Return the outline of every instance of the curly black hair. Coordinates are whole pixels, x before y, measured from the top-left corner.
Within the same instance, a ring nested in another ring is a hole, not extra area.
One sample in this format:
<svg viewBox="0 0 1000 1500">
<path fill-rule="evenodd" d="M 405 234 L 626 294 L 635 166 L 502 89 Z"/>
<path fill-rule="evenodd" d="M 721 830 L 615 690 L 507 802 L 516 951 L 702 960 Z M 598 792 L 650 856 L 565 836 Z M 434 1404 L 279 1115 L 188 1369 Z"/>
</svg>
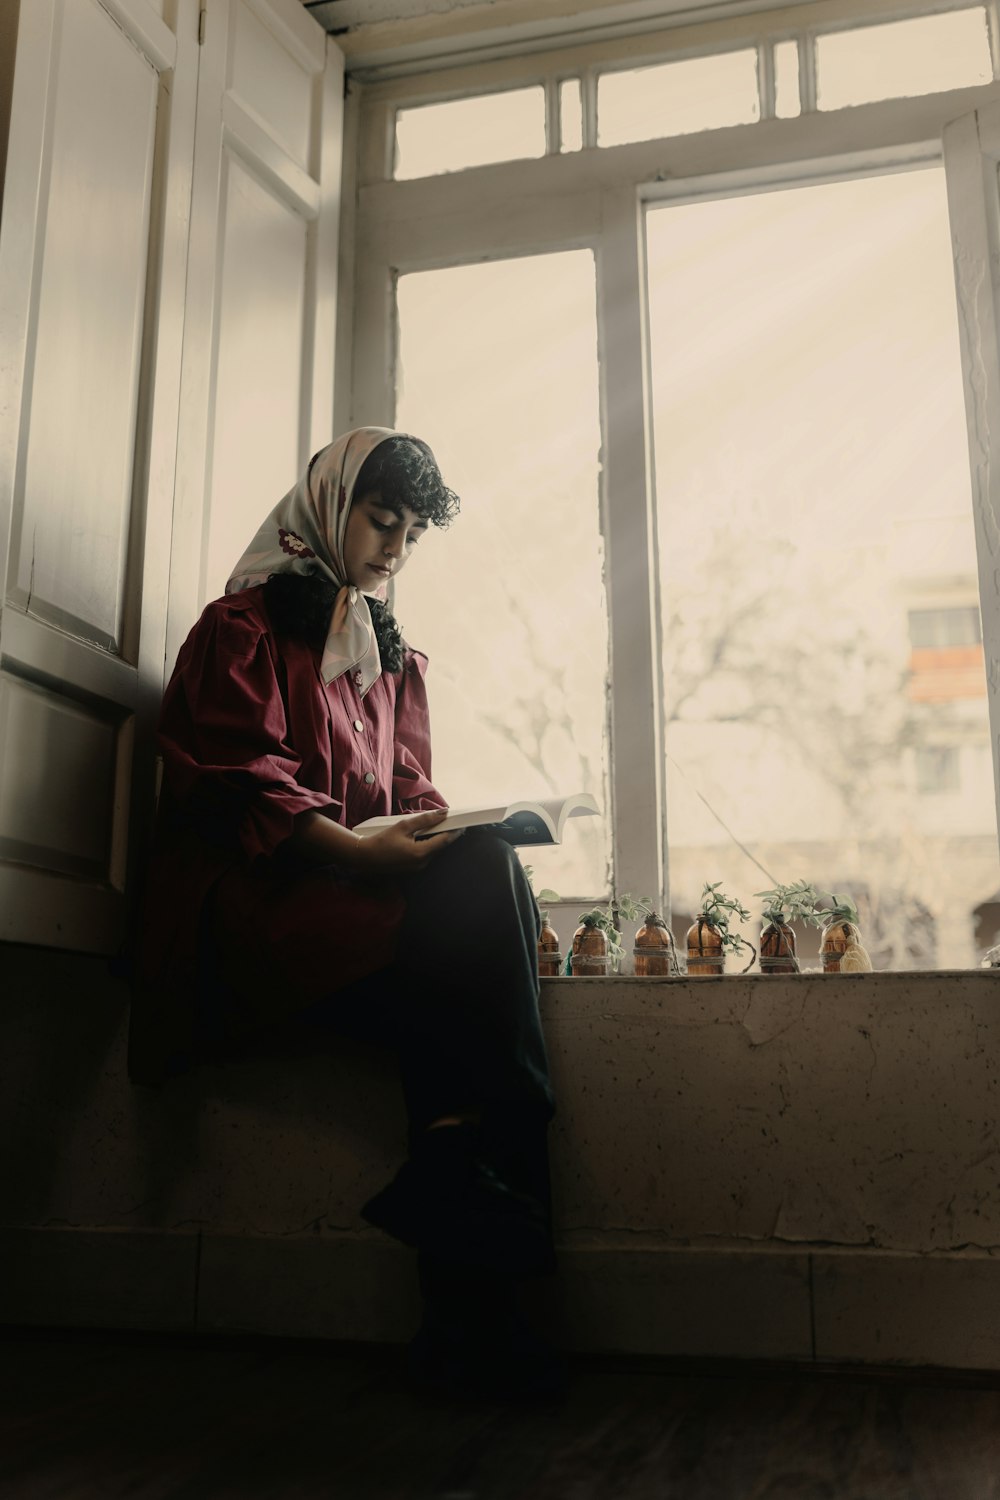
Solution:
<svg viewBox="0 0 1000 1500">
<path fill-rule="evenodd" d="M 460 500 L 456 493 L 445 485 L 432 451 L 423 440 L 405 434 L 395 434 L 374 447 L 361 467 L 353 489 L 355 499 L 377 490 L 386 506 L 405 505 L 439 528 L 447 527 L 459 512 Z"/>
<path fill-rule="evenodd" d="M 301 639 L 318 649 L 322 649 L 338 589 L 330 580 L 321 576 L 290 573 L 269 575 L 264 586 L 266 608 L 276 632 Z M 400 628 L 392 613 L 382 601 L 366 595 L 383 669 L 397 673 L 403 666 L 403 648 Z"/>
</svg>

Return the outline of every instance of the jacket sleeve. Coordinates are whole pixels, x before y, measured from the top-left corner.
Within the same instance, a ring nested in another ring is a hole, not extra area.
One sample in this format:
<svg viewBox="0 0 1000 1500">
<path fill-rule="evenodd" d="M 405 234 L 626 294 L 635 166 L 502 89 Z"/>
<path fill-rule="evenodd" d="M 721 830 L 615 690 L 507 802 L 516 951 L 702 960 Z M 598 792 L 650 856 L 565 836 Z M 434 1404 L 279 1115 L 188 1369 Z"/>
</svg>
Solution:
<svg viewBox="0 0 1000 1500">
<path fill-rule="evenodd" d="M 407 648 L 396 697 L 392 813 L 401 813 L 428 810 L 448 806 L 447 802 L 431 781 L 431 751 L 429 713 L 425 682 L 427 658 L 420 653 Z"/>
<path fill-rule="evenodd" d="M 256 618 L 209 605 L 185 642 L 163 701 L 159 736 L 166 781 L 180 820 L 214 843 L 241 849 L 248 859 L 270 854 L 291 834 L 296 814 L 309 809 L 337 805 L 331 796 L 299 784 L 301 758 L 288 740 L 282 684 L 284 669 L 272 640 Z"/>
</svg>

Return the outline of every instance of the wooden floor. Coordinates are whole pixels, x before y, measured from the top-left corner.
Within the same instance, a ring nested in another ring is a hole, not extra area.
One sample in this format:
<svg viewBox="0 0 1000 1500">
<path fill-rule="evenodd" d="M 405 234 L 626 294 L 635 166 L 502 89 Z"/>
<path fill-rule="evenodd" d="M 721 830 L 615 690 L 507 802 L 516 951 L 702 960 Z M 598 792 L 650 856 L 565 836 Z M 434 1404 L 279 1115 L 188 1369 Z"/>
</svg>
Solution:
<svg viewBox="0 0 1000 1500">
<path fill-rule="evenodd" d="M 223 1500 L 262 1497 L 284 1500 L 609 1500 L 931 1500 L 1000 1500 L 1000 1377 L 841 1372 L 587 1360 L 574 1364 L 570 1394 L 557 1406 L 530 1410 L 417 1397 L 408 1388 L 398 1350 L 252 1340 L 216 1341 L 145 1336 L 7 1330 L 0 1373 L 0 1495 L 5 1500 L 118 1500 Z"/>
</svg>

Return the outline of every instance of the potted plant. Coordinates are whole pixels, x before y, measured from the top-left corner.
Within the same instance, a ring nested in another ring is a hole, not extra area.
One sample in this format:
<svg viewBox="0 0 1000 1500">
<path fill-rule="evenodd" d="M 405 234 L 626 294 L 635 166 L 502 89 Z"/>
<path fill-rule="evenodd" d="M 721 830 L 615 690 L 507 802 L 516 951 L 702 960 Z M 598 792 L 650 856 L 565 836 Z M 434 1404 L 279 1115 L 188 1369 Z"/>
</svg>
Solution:
<svg viewBox="0 0 1000 1500">
<path fill-rule="evenodd" d="M 549 888 L 543 888 L 537 895 L 542 926 L 537 945 L 538 959 L 538 971 L 540 977 L 557 977 L 561 974 L 563 956 L 560 950 L 559 936 L 550 924 L 548 911 L 543 902 L 557 902 L 561 899 L 558 893 Z M 525 864 L 524 872 L 533 891 L 533 867 Z"/>
<path fill-rule="evenodd" d="M 822 911 L 821 915 L 824 923 L 821 935 L 821 954 L 824 973 L 831 973 L 872 971 L 871 958 L 862 944 L 857 907 L 849 897 L 839 897 L 835 894 L 831 894 L 832 905 Z"/>
<path fill-rule="evenodd" d="M 559 934 L 551 927 L 548 910 L 541 909 L 542 926 L 537 945 L 538 959 L 538 972 L 540 977 L 557 977 L 561 974 L 563 956 L 560 949 Z"/>
<path fill-rule="evenodd" d="M 824 918 L 817 908 L 819 899 L 818 892 L 808 881 L 797 881 L 787 885 L 778 885 L 770 890 L 754 893 L 764 901 L 763 914 L 764 925 L 760 940 L 760 965 L 762 973 L 800 973 L 800 967 L 796 954 L 795 934 L 790 924 L 796 919 L 822 927 Z"/>
<path fill-rule="evenodd" d="M 634 973 L 638 977 L 670 975 L 679 976 L 681 971 L 672 932 L 663 919 L 653 910 L 646 915 L 644 924 L 637 932 L 633 949 Z"/>
<path fill-rule="evenodd" d="M 752 963 L 756 957 L 756 950 L 742 935 L 731 929 L 730 923 L 735 918 L 742 922 L 750 919 L 750 913 L 740 902 L 725 895 L 721 888 L 721 881 L 713 884 L 706 883 L 702 893 L 700 909 L 686 935 L 687 957 L 687 973 L 691 976 L 721 975 L 724 970 L 726 952 L 738 954 L 749 947 Z"/>
<path fill-rule="evenodd" d="M 606 908 L 596 907 L 580 915 L 578 928 L 574 934 L 565 972 L 578 976 L 602 975 L 619 970 L 623 953 L 620 926 L 621 918 L 631 922 L 647 916 L 651 909 L 648 901 L 635 898 L 627 893 L 611 900 Z"/>
</svg>

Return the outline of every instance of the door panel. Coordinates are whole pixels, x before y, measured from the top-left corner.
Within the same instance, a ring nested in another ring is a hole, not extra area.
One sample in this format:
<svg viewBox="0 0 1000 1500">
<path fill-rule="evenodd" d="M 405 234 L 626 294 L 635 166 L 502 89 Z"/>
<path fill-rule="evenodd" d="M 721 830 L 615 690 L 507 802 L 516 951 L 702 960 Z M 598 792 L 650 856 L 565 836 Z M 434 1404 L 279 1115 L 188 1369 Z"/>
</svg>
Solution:
<svg viewBox="0 0 1000 1500">
<path fill-rule="evenodd" d="M 300 418 L 304 384 L 303 353 L 308 237 L 306 221 L 253 174 L 238 156 L 228 152 L 224 161 L 223 236 L 217 375 L 218 392 L 213 455 L 213 502 L 210 513 L 206 578 L 207 596 L 222 594 L 229 573 L 254 533 L 254 505 L 262 514 L 291 486 L 300 458 Z"/>
<path fill-rule="evenodd" d="M 280 43 L 248 5 L 240 4 L 234 10 L 228 88 L 229 94 L 259 118 L 264 127 L 305 171 L 309 171 L 315 158 L 315 145 L 312 116 L 313 77 L 314 69 L 309 53 L 304 59 Z"/>
<path fill-rule="evenodd" d="M 27 451 L 12 550 L 14 569 L 7 596 L 10 603 L 118 654 L 120 647 L 131 495 L 158 78 L 154 69 L 95 0 L 74 0 L 63 8 L 53 50 L 53 115 L 48 144 L 48 189 L 39 246 L 37 322 L 34 330 L 31 399 L 25 414 Z"/>
<path fill-rule="evenodd" d="M 82 875 L 109 883 L 118 726 L 100 710 L 6 672 L 0 672 L 0 857 L 44 869 Z"/>
</svg>

